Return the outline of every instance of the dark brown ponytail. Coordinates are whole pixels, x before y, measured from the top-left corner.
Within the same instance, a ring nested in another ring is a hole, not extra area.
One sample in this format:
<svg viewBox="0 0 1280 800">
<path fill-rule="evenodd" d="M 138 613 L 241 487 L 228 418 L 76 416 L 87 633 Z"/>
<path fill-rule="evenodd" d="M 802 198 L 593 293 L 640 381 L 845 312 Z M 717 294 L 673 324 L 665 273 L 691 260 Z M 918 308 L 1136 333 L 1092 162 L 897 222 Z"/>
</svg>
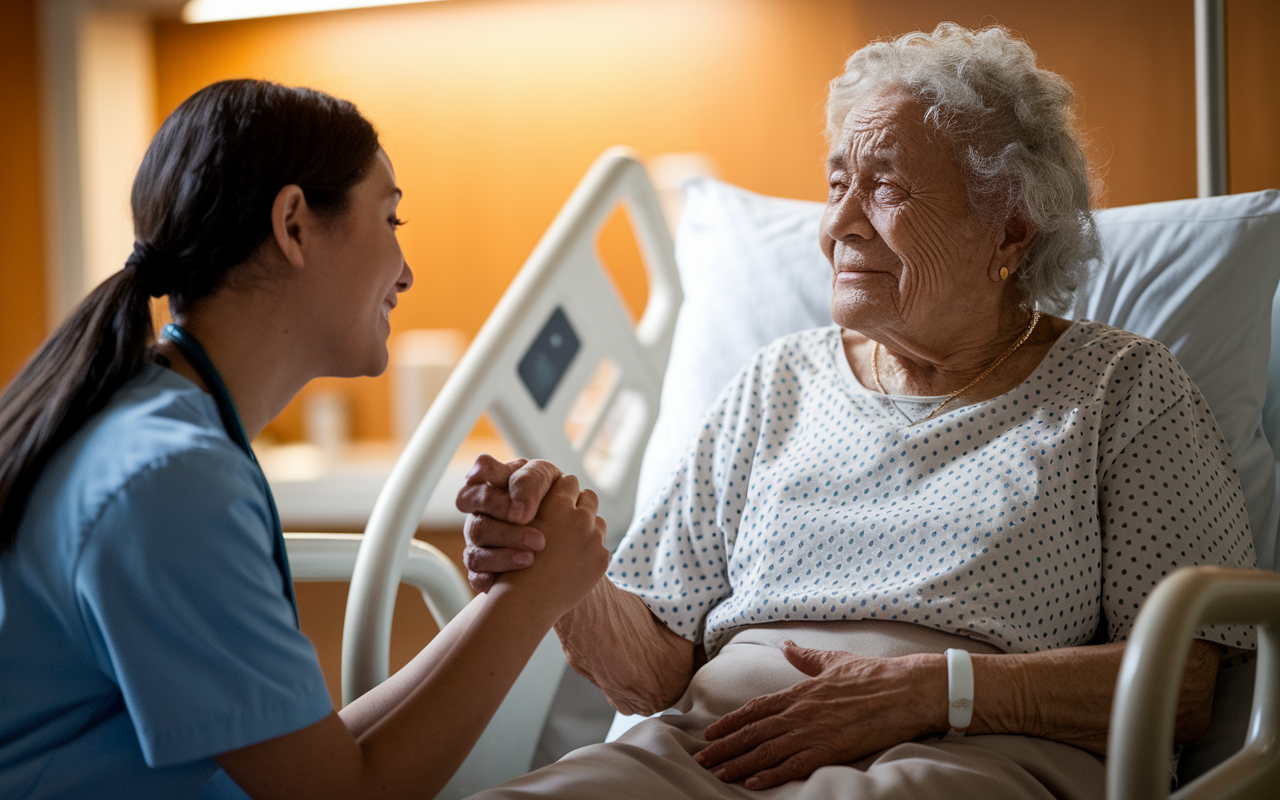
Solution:
<svg viewBox="0 0 1280 800">
<path fill-rule="evenodd" d="M 144 367 L 154 336 L 149 299 L 167 295 L 172 309 L 179 314 L 220 287 L 230 271 L 250 258 L 271 234 L 270 209 L 278 192 L 286 185 L 300 185 L 310 207 L 322 213 L 342 213 L 352 188 L 368 172 L 379 146 L 376 132 L 351 104 L 316 91 L 251 80 L 217 82 L 190 97 L 166 119 L 148 149 L 132 188 L 132 206 L 137 244 L 124 269 L 96 288 L 49 338 L 0 395 L 0 553 L 13 545 L 31 491 L 50 458 L 118 389 Z"/>
</svg>

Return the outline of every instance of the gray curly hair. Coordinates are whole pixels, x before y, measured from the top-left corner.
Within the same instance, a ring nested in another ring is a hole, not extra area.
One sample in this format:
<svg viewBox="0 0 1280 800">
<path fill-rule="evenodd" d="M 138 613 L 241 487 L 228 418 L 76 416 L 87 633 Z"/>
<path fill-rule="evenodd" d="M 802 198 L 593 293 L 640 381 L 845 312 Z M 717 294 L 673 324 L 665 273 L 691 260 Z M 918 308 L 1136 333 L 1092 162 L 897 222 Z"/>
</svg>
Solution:
<svg viewBox="0 0 1280 800">
<path fill-rule="evenodd" d="M 1036 66 L 1035 52 L 1007 29 L 993 25 L 973 32 L 953 23 L 942 23 L 930 34 L 916 32 L 866 46 L 849 56 L 844 73 L 830 83 L 827 105 L 827 138 L 838 142 L 845 116 L 863 93 L 901 86 L 926 107 L 926 122 L 949 136 L 955 146 L 972 208 L 985 225 L 1002 226 L 1005 220 L 1017 217 L 1028 221 L 1038 232 L 1016 275 L 1025 305 L 1059 313 L 1070 309 L 1076 288 L 1088 278 L 1089 260 L 1100 254 L 1100 240 L 1090 209 L 1092 180 L 1072 110 L 1074 94 L 1066 79 Z"/>
</svg>

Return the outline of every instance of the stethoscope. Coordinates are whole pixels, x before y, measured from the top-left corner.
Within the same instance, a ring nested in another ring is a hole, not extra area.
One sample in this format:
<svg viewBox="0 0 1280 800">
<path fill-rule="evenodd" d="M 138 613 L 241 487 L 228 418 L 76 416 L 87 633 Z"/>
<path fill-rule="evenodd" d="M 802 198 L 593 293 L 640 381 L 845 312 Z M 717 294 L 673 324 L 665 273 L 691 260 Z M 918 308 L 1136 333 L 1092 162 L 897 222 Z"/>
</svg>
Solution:
<svg viewBox="0 0 1280 800">
<path fill-rule="evenodd" d="M 171 342 L 179 349 L 203 380 L 213 397 L 223 424 L 229 437 L 248 457 L 257 469 L 268 503 L 274 528 L 273 558 L 283 578 L 284 592 L 293 610 L 295 625 L 299 625 L 298 610 L 279 515 L 270 487 L 251 447 L 233 401 L 220 375 L 200 343 L 194 336 L 176 324 L 166 324 L 162 332 L 162 338 Z"/>
</svg>

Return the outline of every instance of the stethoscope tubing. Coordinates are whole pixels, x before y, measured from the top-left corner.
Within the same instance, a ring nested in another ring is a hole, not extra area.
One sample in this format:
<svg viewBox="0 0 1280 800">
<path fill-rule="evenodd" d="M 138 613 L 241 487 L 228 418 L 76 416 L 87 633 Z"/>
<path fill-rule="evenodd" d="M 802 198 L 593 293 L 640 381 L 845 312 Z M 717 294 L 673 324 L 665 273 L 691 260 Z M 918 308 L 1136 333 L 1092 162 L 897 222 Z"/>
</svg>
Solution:
<svg viewBox="0 0 1280 800">
<path fill-rule="evenodd" d="M 243 451 L 255 466 L 267 499 L 274 530 L 273 558 L 283 578 L 283 591 L 292 608 L 295 624 L 300 627 L 297 604 L 279 514 L 269 484 L 247 438 L 235 405 L 217 369 L 196 337 L 178 325 L 171 323 L 162 328 L 162 338 L 173 343 L 183 354 L 205 383 L 214 400 L 228 437 Z"/>
</svg>

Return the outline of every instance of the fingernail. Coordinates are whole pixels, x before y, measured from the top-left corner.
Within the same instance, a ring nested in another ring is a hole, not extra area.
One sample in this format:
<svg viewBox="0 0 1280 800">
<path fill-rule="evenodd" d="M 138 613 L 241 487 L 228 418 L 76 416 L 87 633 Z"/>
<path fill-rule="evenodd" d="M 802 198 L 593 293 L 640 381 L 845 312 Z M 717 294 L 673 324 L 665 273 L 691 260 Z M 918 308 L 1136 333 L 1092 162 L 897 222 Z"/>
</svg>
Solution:
<svg viewBox="0 0 1280 800">
<path fill-rule="evenodd" d="M 514 559 L 515 563 L 521 566 L 527 566 L 532 564 L 534 560 L 533 554 L 525 552 L 520 552 L 515 555 Z"/>
<path fill-rule="evenodd" d="M 748 779 L 744 782 L 744 786 L 749 789 L 759 789 L 762 785 L 762 781 L 757 778 L 753 777 Z"/>
<path fill-rule="evenodd" d="M 718 768 L 712 771 L 712 775 L 720 780 L 725 780 L 727 773 L 726 769 L 722 768 Z"/>
</svg>

